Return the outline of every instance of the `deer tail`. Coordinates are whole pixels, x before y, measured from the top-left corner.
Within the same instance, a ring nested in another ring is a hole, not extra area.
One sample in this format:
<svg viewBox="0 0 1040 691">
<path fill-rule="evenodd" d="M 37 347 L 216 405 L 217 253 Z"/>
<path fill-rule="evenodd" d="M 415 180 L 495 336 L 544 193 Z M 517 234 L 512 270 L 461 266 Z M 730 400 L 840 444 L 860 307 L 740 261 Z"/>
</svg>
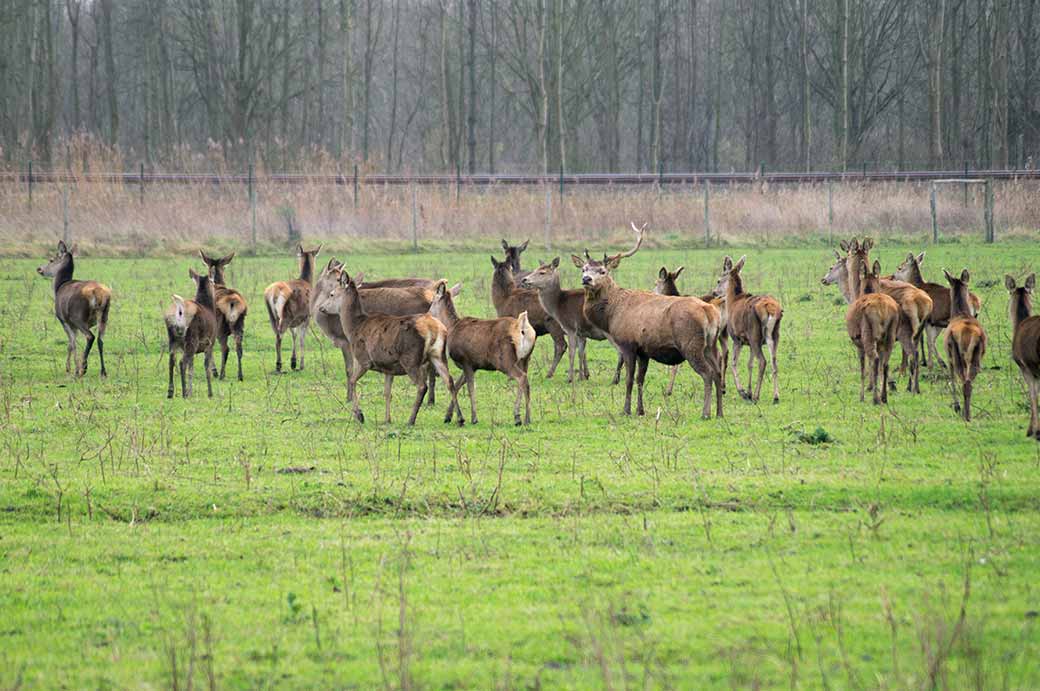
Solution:
<svg viewBox="0 0 1040 691">
<path fill-rule="evenodd" d="M 777 328 L 783 313 L 779 308 L 775 310 L 770 310 L 766 319 L 764 326 L 764 339 L 770 350 L 772 350 L 778 335 Z"/>
<path fill-rule="evenodd" d="M 968 333 L 962 349 L 962 357 L 964 364 L 964 381 L 972 381 L 978 373 L 975 358 L 975 353 L 979 346 L 981 340 L 978 333 L 972 331 Z"/>
<path fill-rule="evenodd" d="M 523 360 L 529 356 L 534 347 L 536 339 L 536 333 L 534 328 L 530 322 L 527 311 L 523 311 L 517 316 L 518 336 L 515 345 L 516 354 L 518 360 Z"/>
<path fill-rule="evenodd" d="M 241 300 L 233 296 L 227 299 L 223 313 L 228 324 L 233 325 L 237 322 L 239 318 L 245 314 L 245 306 Z"/>
<path fill-rule="evenodd" d="M 270 287 L 265 292 L 265 302 L 267 306 L 269 314 L 277 329 L 281 331 L 282 329 L 284 310 L 286 303 L 286 298 L 282 291 L 277 289 L 277 284 Z"/>
</svg>

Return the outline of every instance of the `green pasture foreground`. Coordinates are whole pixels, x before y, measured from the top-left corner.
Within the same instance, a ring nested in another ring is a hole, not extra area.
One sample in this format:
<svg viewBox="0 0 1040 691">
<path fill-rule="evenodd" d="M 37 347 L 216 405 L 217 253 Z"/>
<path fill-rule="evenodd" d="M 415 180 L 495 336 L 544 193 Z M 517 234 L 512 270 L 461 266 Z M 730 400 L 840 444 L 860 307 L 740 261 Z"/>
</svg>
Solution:
<svg viewBox="0 0 1040 691">
<path fill-rule="evenodd" d="M 539 342 L 532 364 L 532 427 L 512 427 L 513 389 L 500 374 L 478 375 L 478 426 L 443 426 L 444 393 L 411 430 L 404 425 L 415 390 L 402 379 L 395 385 L 394 424 L 382 425 L 382 378 L 370 373 L 361 383 L 364 427 L 350 419 L 339 353 L 312 328 L 305 371 L 275 375 L 273 343 L 260 295 L 269 282 L 295 275 L 293 257 L 236 258 L 228 278 L 251 302 L 246 334 L 245 382 L 215 382 L 213 399 L 167 400 L 162 311 L 173 293 L 190 293 L 189 259 L 80 259 L 76 276 L 106 282 L 115 293 L 106 347 L 110 377 L 101 382 L 96 359 L 82 382 L 64 374 L 65 336 L 52 314 L 50 284 L 33 272 L 40 261 L 0 260 L 0 688 L 372 688 L 594 688 L 727 686 L 1024 688 L 1040 686 L 1037 569 L 1040 558 L 1040 444 L 1025 438 L 1028 410 L 1020 376 L 1012 363 L 1004 275 L 1040 268 L 1040 249 L 1034 244 L 948 244 L 927 250 L 925 277 L 940 279 L 942 268 L 970 267 L 991 342 L 975 392 L 975 421 L 966 425 L 952 412 L 946 379 L 926 373 L 920 397 L 893 391 L 888 407 L 858 403 L 858 370 L 836 290 L 819 284 L 833 256 L 821 250 L 748 250 L 745 285 L 780 297 L 785 309 L 780 346 L 781 404 L 750 405 L 727 393 L 724 419 L 700 421 L 701 380 L 686 369 L 671 399 L 661 395 L 668 371 L 653 365 L 647 378 L 646 418 L 622 418 L 623 389 L 608 384 L 615 355 L 604 343 L 590 345 L 591 382 L 566 384 L 566 358 L 554 380 L 544 379 L 552 342 Z M 460 312 L 489 317 L 491 264 L 484 254 L 431 253 L 416 255 L 338 255 L 371 278 L 407 274 L 442 276 L 464 283 Z M 651 287 L 659 266 L 686 265 L 683 289 L 700 294 L 714 284 L 721 251 L 643 251 L 621 265 L 621 285 Z M 912 248 L 885 246 L 873 251 L 887 273 Z M 578 272 L 567 265 L 563 277 L 576 286 Z M 199 361 L 195 391 L 206 392 Z M 526 259 L 555 256 L 532 248 Z"/>
</svg>

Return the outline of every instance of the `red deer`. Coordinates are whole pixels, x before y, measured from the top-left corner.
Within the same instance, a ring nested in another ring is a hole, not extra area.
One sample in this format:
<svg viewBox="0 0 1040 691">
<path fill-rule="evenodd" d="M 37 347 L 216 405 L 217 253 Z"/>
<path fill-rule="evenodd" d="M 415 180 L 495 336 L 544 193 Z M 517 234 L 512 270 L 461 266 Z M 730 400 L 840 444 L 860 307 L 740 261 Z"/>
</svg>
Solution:
<svg viewBox="0 0 1040 691">
<path fill-rule="evenodd" d="M 338 314 L 343 332 L 348 340 L 352 362 L 351 371 L 347 380 L 348 396 L 353 403 L 353 413 L 358 422 L 364 423 L 364 416 L 360 408 L 356 386 L 359 379 L 370 369 L 384 374 L 385 421 L 389 424 L 392 383 L 395 376 L 407 375 L 418 389 L 408 425 L 414 425 L 420 407 L 427 390 L 427 378 L 430 367 L 437 371 L 452 397 L 444 422 L 449 422 L 457 403 L 452 379 L 448 370 L 445 352 L 447 328 L 430 314 L 395 316 L 365 312 L 356 282 L 345 271 L 341 271 L 338 287 L 318 307 L 325 314 Z"/>
<path fill-rule="evenodd" d="M 1022 287 L 1017 287 L 1014 278 L 1008 274 L 1005 278 L 1005 284 L 1010 294 L 1009 310 L 1013 329 L 1012 358 L 1018 366 L 1027 385 L 1030 408 L 1030 421 L 1027 431 L 1027 437 L 1033 437 L 1040 441 L 1040 419 L 1038 419 L 1038 394 L 1040 394 L 1040 316 L 1031 316 L 1031 296 L 1035 286 L 1035 274 L 1030 274 Z"/>
<path fill-rule="evenodd" d="M 315 260 L 322 246 L 306 252 L 298 243 L 297 256 L 300 266 L 300 277 L 295 280 L 274 282 L 264 290 L 264 298 L 271 326 L 275 334 L 277 359 L 275 371 L 282 372 L 282 362 L 281 349 L 282 337 L 287 329 L 291 332 L 293 347 L 291 361 L 291 369 L 297 369 L 297 340 L 299 340 L 299 370 L 304 370 L 304 345 L 310 318 L 310 302 Z"/>
<path fill-rule="evenodd" d="M 889 362 L 895 341 L 899 318 L 899 307 L 893 298 L 880 292 L 880 263 L 875 261 L 871 270 L 858 281 L 860 293 L 847 310 L 846 321 L 847 333 L 858 351 L 860 366 L 860 402 L 864 401 L 864 389 L 866 377 L 866 359 L 870 360 L 870 387 L 873 393 L 873 404 L 887 403 Z M 877 383 L 880 376 L 882 384 Z"/>
<path fill-rule="evenodd" d="M 962 413 L 965 421 L 971 421 L 971 402 L 973 382 L 979 371 L 981 362 L 986 350 L 987 338 L 984 330 L 976 318 L 968 289 L 970 275 L 967 269 L 963 269 L 959 278 L 953 276 L 944 268 L 943 272 L 950 286 L 950 317 L 944 341 L 945 349 L 950 362 L 950 381 L 954 411 Z M 961 407 L 956 386 L 957 379 L 962 382 L 963 410 Z"/>
<path fill-rule="evenodd" d="M 200 255 L 209 270 L 209 275 L 213 284 L 218 331 L 217 337 L 221 347 L 221 362 L 218 379 L 224 380 L 229 350 L 228 341 L 229 335 L 234 337 L 238 366 L 238 380 L 243 382 L 242 363 L 242 343 L 245 318 L 248 308 L 247 302 L 239 291 L 229 288 L 225 285 L 224 267 L 233 260 L 235 252 L 220 258 L 212 258 L 206 255 L 204 251 L 200 250 Z"/>
<path fill-rule="evenodd" d="M 494 270 L 492 285 L 492 300 L 498 317 L 518 317 L 521 312 L 527 312 L 529 322 L 535 329 L 538 336 L 549 334 L 554 343 L 554 356 L 546 377 L 552 377 L 567 348 L 565 334 L 559 323 L 551 317 L 541 305 L 538 292 L 532 289 L 523 289 L 516 286 L 514 275 L 507 261 L 500 262 L 492 256 L 491 260 Z"/>
<path fill-rule="evenodd" d="M 638 238 L 632 250 L 611 256 L 604 256 L 603 262 L 572 255 L 572 262 L 582 270 L 582 284 L 586 292 L 584 311 L 586 319 L 595 326 L 609 334 L 622 356 L 626 366 L 626 399 L 622 413 L 630 415 L 633 379 L 638 381 L 637 415 L 644 415 L 643 388 L 648 362 L 652 359 L 667 365 L 674 365 L 686 361 L 702 376 L 705 389 L 702 416 L 707 420 L 711 415 L 712 388 L 716 394 L 716 415 L 722 417 L 721 375 L 718 365 L 718 353 L 716 345 L 721 319 L 719 312 L 715 307 L 696 298 L 664 296 L 647 291 L 630 290 L 619 287 L 610 276 L 624 258 L 634 255 L 642 244 L 645 226 L 641 229 L 632 224 Z"/>
<path fill-rule="evenodd" d="M 529 240 L 518 246 L 510 246 L 504 238 L 501 242 L 505 255 L 505 261 L 509 266 L 513 273 L 514 280 L 518 286 L 522 279 L 527 276 L 530 272 L 521 270 L 520 255 L 528 248 Z"/>
<path fill-rule="evenodd" d="M 946 364 L 939 355 L 935 343 L 940 332 L 948 325 L 950 318 L 950 291 L 948 287 L 937 283 L 925 282 L 920 269 L 925 257 L 925 251 L 916 256 L 910 253 L 905 261 L 899 265 L 893 276 L 895 280 L 903 281 L 925 291 L 933 302 L 932 314 L 925 326 L 926 342 L 930 358 L 944 368 Z M 981 309 L 981 300 L 974 293 L 969 293 L 969 302 L 973 315 L 977 315 Z"/>
<path fill-rule="evenodd" d="M 600 340 L 610 340 L 608 335 L 585 320 L 583 308 L 585 297 L 584 290 L 565 290 L 561 288 L 558 269 L 560 261 L 558 257 L 548 264 L 540 264 L 539 268 L 527 274 L 519 283 L 521 288 L 537 290 L 539 302 L 547 314 L 561 326 L 569 341 L 569 365 L 567 382 L 573 382 L 575 354 L 578 355 L 579 378 L 589 380 L 589 373 L 585 351 L 587 339 Z M 614 378 L 615 385 L 619 380 L 623 363 L 619 356 Z"/>
<path fill-rule="evenodd" d="M 880 292 L 890 296 L 895 300 L 900 310 L 899 324 L 897 328 L 897 339 L 900 343 L 902 352 L 900 374 L 905 373 L 908 363 L 911 368 L 906 391 L 919 394 L 920 361 L 918 351 L 922 344 L 925 326 L 928 324 L 934 303 L 925 291 L 903 281 L 880 278 Z M 868 238 L 861 243 L 854 239 L 850 244 L 842 243 L 842 247 L 847 247 L 845 279 L 848 285 L 842 287 L 843 295 L 855 295 L 858 288 L 858 280 L 852 277 L 866 275 L 869 264 L 869 252 L 874 242 Z M 896 387 L 893 379 L 891 386 Z"/>
<path fill-rule="evenodd" d="M 61 324 L 68 338 L 66 372 L 70 373 L 76 356 L 76 345 L 77 333 L 83 333 L 87 341 L 81 363 L 75 363 L 75 373 L 79 378 L 86 373 L 89 354 L 96 339 L 100 366 L 100 377 L 107 377 L 103 342 L 111 300 L 111 291 L 106 285 L 93 281 L 73 280 L 74 266 L 73 254 L 63 241 L 59 241 L 56 256 L 36 269 L 39 275 L 53 279 L 55 316 Z M 97 330 L 96 338 L 91 330 L 96 324 Z"/>
<path fill-rule="evenodd" d="M 167 397 L 172 398 L 174 394 L 174 371 L 177 351 L 181 351 L 180 372 L 182 396 L 187 399 L 192 393 L 195 354 L 204 353 L 204 369 L 206 374 L 208 395 L 212 397 L 213 348 L 217 334 L 217 319 L 215 314 L 214 291 L 209 275 L 200 275 L 189 268 L 189 275 L 197 287 L 194 300 L 186 300 L 178 295 L 173 296 L 173 305 L 165 312 L 164 319 L 167 327 L 169 358 L 169 378 Z"/>
<path fill-rule="evenodd" d="M 724 298 L 716 297 L 713 292 L 699 297 L 702 301 L 712 304 L 719 310 L 721 318 L 721 327 L 719 331 L 718 344 L 721 360 L 719 366 L 722 377 L 722 393 L 726 392 L 726 372 L 728 368 L 729 359 L 727 327 L 727 316 Z M 654 292 L 659 295 L 676 296 L 681 296 L 676 281 L 685 268 L 681 265 L 673 272 L 668 271 L 667 267 L 662 266 L 659 271 L 658 278 L 655 284 Z M 671 395 L 680 365 L 672 366 L 669 382 L 665 391 L 665 395 Z"/>
<path fill-rule="evenodd" d="M 769 349 L 771 363 L 771 376 L 773 384 L 773 404 L 779 403 L 777 351 L 783 310 L 778 300 L 768 295 L 755 295 L 745 292 L 740 274 L 746 260 L 744 255 L 735 265 L 730 257 L 726 256 L 723 263 L 723 272 L 718 281 L 713 295 L 726 299 L 726 327 L 728 336 L 733 342 L 733 358 L 730 366 L 738 393 L 747 400 L 758 402 L 766 366 L 766 358 L 763 352 L 763 344 Z M 746 344 L 750 349 L 748 364 L 748 388 L 746 393 L 739 384 L 737 365 L 741 349 Z M 752 394 L 751 385 L 754 359 L 759 361 L 758 382 Z"/>
<path fill-rule="evenodd" d="M 481 370 L 502 372 L 517 382 L 517 394 L 514 406 L 514 421 L 516 425 L 530 424 L 530 387 L 527 374 L 528 362 L 536 340 L 535 330 L 528 321 L 526 312 L 522 312 L 517 318 L 478 319 L 458 316 L 451 294 L 442 281 L 437 290 L 429 312 L 448 328 L 446 345 L 447 355 L 464 373 L 456 380 L 453 396 L 457 402 L 457 393 L 466 382 L 471 406 L 471 423 L 477 423 L 475 392 L 475 371 Z M 522 420 L 520 414 L 521 401 L 525 401 L 525 414 Z M 458 408 L 459 424 L 463 424 L 462 410 Z"/>
</svg>

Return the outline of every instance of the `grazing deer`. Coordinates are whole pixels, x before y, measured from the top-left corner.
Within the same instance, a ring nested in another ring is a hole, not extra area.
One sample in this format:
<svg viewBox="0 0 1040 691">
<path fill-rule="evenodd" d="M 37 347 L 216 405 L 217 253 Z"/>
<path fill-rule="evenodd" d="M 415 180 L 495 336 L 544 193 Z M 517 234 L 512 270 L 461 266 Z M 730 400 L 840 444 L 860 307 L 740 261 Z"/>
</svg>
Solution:
<svg viewBox="0 0 1040 691">
<path fill-rule="evenodd" d="M 858 351 L 860 366 L 860 402 L 865 400 L 864 389 L 866 377 L 866 359 L 870 359 L 870 387 L 873 393 L 873 404 L 887 403 L 889 363 L 891 352 L 894 346 L 899 319 L 899 307 L 893 298 L 880 292 L 880 263 L 875 261 L 872 268 L 856 282 L 860 294 L 848 308 L 846 316 L 847 333 Z M 882 377 L 880 386 L 877 380 Z"/>
<path fill-rule="evenodd" d="M 719 366 L 722 377 L 722 393 L 726 391 L 726 373 L 729 361 L 727 326 L 728 317 L 727 316 L 725 298 L 715 297 L 713 292 L 699 297 L 702 301 L 712 304 L 719 310 L 721 318 L 721 326 L 718 337 L 718 346 L 721 358 Z M 681 265 L 673 272 L 668 271 L 667 267 L 661 266 L 658 276 L 654 289 L 655 294 L 670 296 L 681 296 L 676 281 L 685 268 Z M 672 394 L 676 377 L 680 366 L 676 365 L 671 368 L 670 378 L 664 394 L 668 396 Z"/>
<path fill-rule="evenodd" d="M 910 371 L 907 387 L 908 392 L 919 393 L 920 363 L 918 352 L 922 345 L 925 327 L 928 323 L 933 307 L 933 302 L 925 291 L 904 281 L 880 278 L 880 291 L 894 299 L 900 310 L 899 324 L 897 328 L 897 339 L 901 345 L 902 357 L 899 373 L 904 374 L 909 363 Z M 861 243 L 854 239 L 849 243 L 841 243 L 848 253 L 845 259 L 844 285 L 840 280 L 843 296 L 856 294 L 858 279 L 852 277 L 866 275 L 869 264 L 869 253 L 874 241 L 868 238 Z M 894 389 L 896 385 L 894 379 L 889 383 Z"/>
<path fill-rule="evenodd" d="M 687 361 L 704 380 L 705 393 L 702 417 L 710 419 L 712 388 L 716 394 L 716 415 L 722 417 L 721 375 L 718 365 L 717 337 L 721 324 L 721 316 L 715 307 L 696 298 L 664 296 L 647 291 L 630 290 L 619 287 L 610 276 L 624 258 L 634 255 L 642 244 L 645 227 L 637 229 L 633 223 L 632 228 L 637 234 L 637 241 L 631 250 L 611 256 L 604 256 L 603 261 L 593 260 L 587 253 L 584 259 L 572 254 L 572 262 L 582 270 L 582 284 L 586 293 L 584 311 L 586 319 L 595 326 L 609 334 L 622 356 L 626 366 L 626 399 L 622 413 L 630 415 L 633 378 L 638 380 L 637 415 L 644 415 L 643 387 L 649 359 L 671 366 Z"/>
<path fill-rule="evenodd" d="M 182 395 L 185 399 L 192 394 L 195 355 L 200 352 L 204 353 L 204 369 L 206 373 L 208 396 L 212 398 L 213 348 L 217 335 L 217 318 L 215 314 L 214 288 L 209 275 L 201 275 L 189 268 L 189 275 L 197 287 L 194 300 L 186 300 L 178 295 L 173 295 L 173 305 L 167 309 L 164 318 L 167 327 L 169 358 L 169 373 L 167 397 L 174 397 L 174 370 L 177 351 L 181 351 L 180 372 Z"/>
<path fill-rule="evenodd" d="M 457 402 L 457 393 L 466 382 L 471 408 L 471 423 L 477 423 L 475 391 L 475 370 L 500 371 L 517 382 L 517 394 L 514 406 L 515 425 L 530 424 L 530 387 L 527 374 L 528 362 L 536 340 L 536 333 L 527 318 L 527 312 L 522 312 L 517 318 L 507 317 L 492 319 L 463 318 L 458 315 L 450 292 L 442 282 L 437 289 L 429 312 L 448 328 L 446 345 L 447 355 L 464 373 L 456 380 L 453 396 Z M 525 401 L 525 414 L 522 420 L 520 414 L 521 401 Z M 461 408 L 458 408 L 459 426 L 464 423 Z"/>
<path fill-rule="evenodd" d="M 609 340 L 609 335 L 594 326 L 585 319 L 583 310 L 585 297 L 585 290 L 565 290 L 561 288 L 558 269 L 560 261 L 557 256 L 550 264 L 541 263 L 539 268 L 528 273 L 519 283 L 521 288 L 537 290 L 539 302 L 547 314 L 560 325 L 567 337 L 569 344 L 569 352 L 568 384 L 574 380 L 575 353 L 578 355 L 578 378 L 588 380 L 589 374 L 585 350 L 587 339 L 600 340 Z M 615 385 L 619 380 L 620 372 L 623 363 L 619 356 L 614 378 Z"/>
<path fill-rule="evenodd" d="M 893 276 L 895 280 L 903 281 L 925 291 L 933 302 L 932 312 L 925 326 L 926 342 L 930 359 L 946 369 L 946 364 L 939 355 L 935 343 L 942 329 L 947 327 L 951 316 L 950 290 L 947 286 L 924 281 L 920 267 L 925 257 L 925 251 L 915 256 L 910 252 L 905 261 L 898 266 Z M 973 315 L 977 315 L 981 309 L 981 301 L 977 295 L 969 292 L 969 304 Z M 924 366 L 929 366 L 927 359 Z"/>
<path fill-rule="evenodd" d="M 1008 274 L 1005 278 L 1005 285 L 1010 294 L 1009 310 L 1013 329 L 1012 358 L 1018 366 L 1027 385 L 1030 408 L 1030 421 L 1027 431 L 1027 437 L 1033 437 L 1040 441 L 1040 419 L 1038 419 L 1038 394 L 1040 394 L 1040 316 L 1031 316 L 1031 297 L 1036 281 L 1035 274 L 1029 274 L 1023 286 L 1017 287 L 1014 278 Z"/>
<path fill-rule="evenodd" d="M 959 277 L 955 277 L 943 268 L 944 275 L 950 286 L 950 317 L 944 341 L 945 349 L 950 361 L 950 382 L 953 399 L 953 407 L 956 412 L 961 412 L 965 421 L 971 421 L 971 402 L 973 382 L 979 371 L 982 358 L 986 351 L 987 338 L 984 330 L 976 318 L 968 289 L 970 275 L 968 269 L 963 269 Z M 962 381 L 963 409 L 961 407 L 956 387 L 956 380 Z"/>
<path fill-rule="evenodd" d="M 224 380 L 229 350 L 228 341 L 229 335 L 234 337 L 238 366 L 238 380 L 243 382 L 242 363 L 242 343 L 245 318 L 248 308 L 247 302 L 240 292 L 225 286 L 224 267 L 230 263 L 235 256 L 235 252 L 220 258 L 211 258 L 201 249 L 199 253 L 208 268 L 209 275 L 213 284 L 217 322 L 217 338 L 221 347 L 221 362 L 218 379 Z"/>
<path fill-rule="evenodd" d="M 505 255 L 505 261 L 509 266 L 513 273 L 514 280 L 518 286 L 522 279 L 527 276 L 530 272 L 521 270 L 520 255 L 528 248 L 529 240 L 517 246 L 512 246 L 503 238 L 501 242 Z"/>
<path fill-rule="evenodd" d="M 724 298 L 726 306 L 726 325 L 728 336 L 733 342 L 733 357 L 730 365 L 738 393 L 746 399 L 754 402 L 758 402 L 766 366 L 766 358 L 763 352 L 763 343 L 770 352 L 774 404 L 779 403 L 777 352 L 783 310 L 778 300 L 768 295 L 755 295 L 745 292 L 740 274 L 747 258 L 743 255 L 735 265 L 730 257 L 726 256 L 723 263 L 723 271 L 714 290 L 714 296 Z M 750 349 L 748 364 L 748 388 L 746 393 L 739 383 L 737 365 L 741 349 L 746 344 Z M 758 379 L 753 395 L 751 389 L 753 362 L 756 358 L 759 362 Z"/>
<path fill-rule="evenodd" d="M 291 369 L 297 369 L 297 340 L 299 340 L 299 370 L 304 370 L 304 354 L 306 333 L 309 325 L 311 292 L 316 257 L 320 251 L 321 245 L 310 251 L 305 251 L 301 244 L 297 245 L 297 256 L 300 267 L 300 275 L 298 279 L 289 281 L 281 281 L 270 284 L 264 291 L 264 298 L 271 326 L 275 334 L 277 359 L 276 364 L 276 372 L 282 372 L 281 342 L 283 334 L 289 329 L 293 342 L 292 346 Z"/>
<path fill-rule="evenodd" d="M 391 391 L 394 376 L 407 375 L 418 389 L 408 425 L 413 425 L 428 387 L 426 381 L 431 366 L 440 376 L 452 397 L 444 422 L 449 422 L 457 402 L 454 385 L 448 369 L 445 353 L 447 327 L 430 315 L 393 316 L 366 312 L 356 283 L 346 271 L 341 271 L 337 288 L 320 304 L 319 310 L 325 314 L 338 314 L 343 332 L 348 340 L 352 362 L 350 375 L 347 380 L 348 396 L 353 403 L 353 413 L 358 422 L 364 422 L 356 387 L 358 380 L 370 369 L 384 374 L 385 421 L 390 422 Z"/>
<path fill-rule="evenodd" d="M 76 354 L 76 343 L 77 333 L 84 333 L 86 341 L 81 363 L 76 363 L 75 373 L 78 378 L 86 373 L 90 351 L 96 339 L 100 366 L 100 377 L 107 377 L 103 342 L 111 299 L 111 291 L 106 285 L 93 281 L 73 280 L 74 266 L 73 254 L 63 241 L 59 241 L 56 255 L 37 269 L 39 275 L 53 279 L 55 316 L 61 324 L 68 338 L 66 372 L 70 373 Z M 91 330 L 96 324 L 97 330 L 96 338 Z"/>
<path fill-rule="evenodd" d="M 551 317 L 541 303 L 538 291 L 531 289 L 525 289 L 517 287 L 511 267 L 506 261 L 500 262 L 492 255 L 491 260 L 494 270 L 492 285 L 492 301 L 498 317 L 519 317 L 520 312 L 527 312 L 529 322 L 535 329 L 538 336 L 549 334 L 554 343 L 554 357 L 545 377 L 552 378 L 567 348 L 565 332 L 559 323 Z"/>
</svg>

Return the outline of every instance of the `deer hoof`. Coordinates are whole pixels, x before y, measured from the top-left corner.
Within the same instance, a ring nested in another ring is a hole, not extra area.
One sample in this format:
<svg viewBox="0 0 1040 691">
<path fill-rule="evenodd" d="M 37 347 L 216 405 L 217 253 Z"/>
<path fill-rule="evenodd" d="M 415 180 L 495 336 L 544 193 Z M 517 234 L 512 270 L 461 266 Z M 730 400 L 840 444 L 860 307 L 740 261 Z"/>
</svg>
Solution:
<svg viewBox="0 0 1040 691">
<path fill-rule="evenodd" d="M 168 399 L 172 399 L 174 396 L 174 391 L 173 389 L 169 389 L 167 393 L 167 397 Z"/>
<path fill-rule="evenodd" d="M 355 418 L 358 422 L 363 424 L 366 421 L 362 412 L 359 411 L 355 413 Z"/>
<path fill-rule="evenodd" d="M 515 418 L 514 424 L 517 428 L 518 427 L 522 426 L 522 420 L 518 417 L 519 418 Z"/>
<path fill-rule="evenodd" d="M 775 396 L 772 401 L 774 405 L 775 405 L 779 404 L 780 400 L 778 396 Z"/>
<path fill-rule="evenodd" d="M 294 357 L 291 361 L 290 365 L 292 370 L 296 370 L 297 368 L 297 362 L 295 358 Z"/>
</svg>

